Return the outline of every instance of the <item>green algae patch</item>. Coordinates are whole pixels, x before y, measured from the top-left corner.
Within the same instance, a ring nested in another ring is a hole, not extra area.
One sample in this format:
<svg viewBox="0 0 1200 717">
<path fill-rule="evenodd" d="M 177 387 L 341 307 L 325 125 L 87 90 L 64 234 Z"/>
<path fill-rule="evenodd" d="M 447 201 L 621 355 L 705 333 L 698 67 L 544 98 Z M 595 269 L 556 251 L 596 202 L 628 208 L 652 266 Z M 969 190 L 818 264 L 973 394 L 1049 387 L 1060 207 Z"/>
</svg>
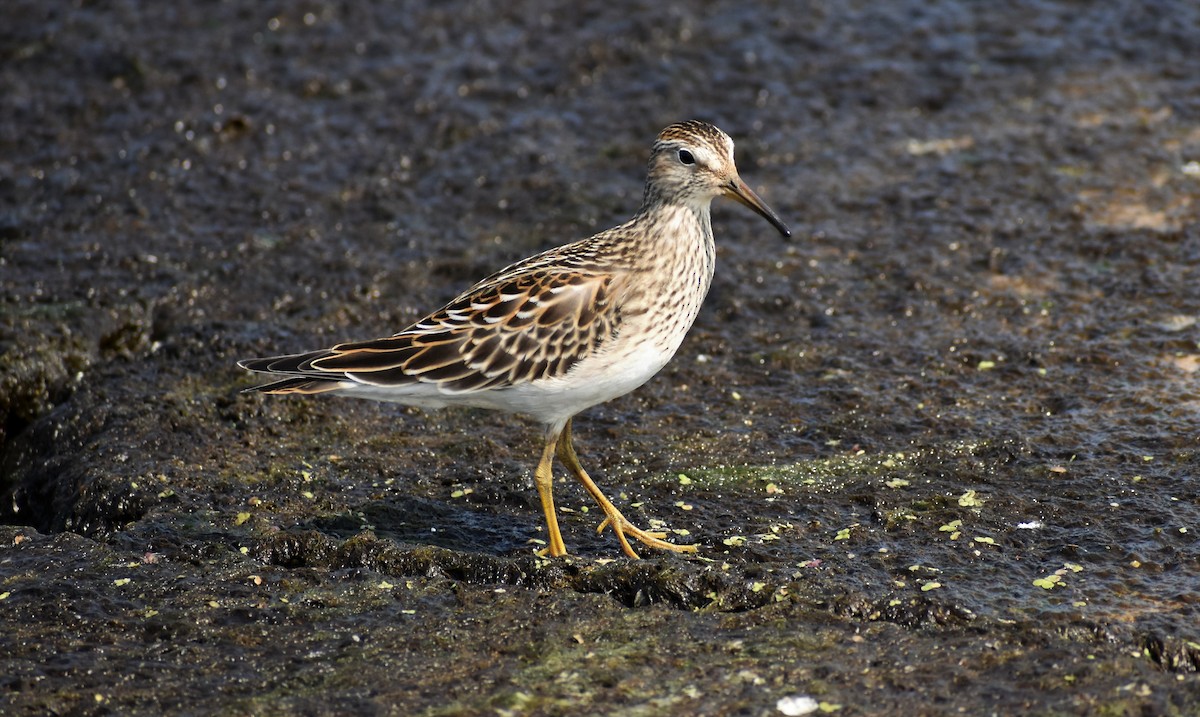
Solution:
<svg viewBox="0 0 1200 717">
<path fill-rule="evenodd" d="M 860 451 L 852 454 L 814 459 L 787 465 L 757 465 L 700 467 L 672 476 L 659 476 L 653 479 L 656 483 L 675 482 L 681 489 L 711 490 L 737 487 L 759 489 L 769 493 L 791 490 L 841 490 L 852 484 L 883 479 L 887 487 L 899 490 L 911 487 L 922 472 L 952 460 L 986 457 L 1000 447 L 1009 447 L 1009 441 L 979 441 L 975 442 L 954 442 L 941 445 L 883 454 L 870 454 Z M 978 503 L 973 490 L 968 497 Z"/>
</svg>

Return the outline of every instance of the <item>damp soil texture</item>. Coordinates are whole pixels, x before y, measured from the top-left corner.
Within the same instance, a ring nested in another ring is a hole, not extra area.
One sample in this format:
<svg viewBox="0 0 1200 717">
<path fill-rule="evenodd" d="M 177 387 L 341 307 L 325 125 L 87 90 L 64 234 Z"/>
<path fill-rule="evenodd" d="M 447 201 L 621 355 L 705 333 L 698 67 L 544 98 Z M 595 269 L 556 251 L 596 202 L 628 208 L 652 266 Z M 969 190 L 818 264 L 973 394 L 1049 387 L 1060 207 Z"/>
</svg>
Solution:
<svg viewBox="0 0 1200 717">
<path fill-rule="evenodd" d="M 1198 715 L 1200 696 L 1200 5 L 1179 2 L 644 3 L 71 2 L 18 0 L 4 4 L 0 54 L 0 712 L 7 714 L 698 715 Z M 700 551 L 625 559 L 582 488 L 560 476 L 556 490 L 570 558 L 538 557 L 545 531 L 531 477 L 541 430 L 520 417 L 470 410 L 429 412 L 344 399 L 253 396 L 235 360 L 391 334 L 505 263 L 625 220 L 639 204 L 649 144 L 661 126 L 697 116 L 734 136 L 742 175 L 793 228 L 790 241 L 736 203 L 714 205 L 719 270 L 705 308 L 674 362 L 641 390 L 581 414 L 575 429 L 583 462 L 629 517 Z"/>
</svg>

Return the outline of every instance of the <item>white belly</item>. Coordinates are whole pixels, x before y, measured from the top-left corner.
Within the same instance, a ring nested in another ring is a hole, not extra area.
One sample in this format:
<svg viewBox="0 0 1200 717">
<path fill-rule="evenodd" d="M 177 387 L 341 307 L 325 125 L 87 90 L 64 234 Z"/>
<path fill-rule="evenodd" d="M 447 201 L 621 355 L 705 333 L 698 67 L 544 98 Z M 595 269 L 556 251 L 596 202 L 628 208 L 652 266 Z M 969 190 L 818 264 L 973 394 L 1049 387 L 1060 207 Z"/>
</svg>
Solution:
<svg viewBox="0 0 1200 717">
<path fill-rule="evenodd" d="M 558 425 L 582 410 L 626 394 L 638 388 L 660 371 L 670 359 L 678 347 L 678 341 L 665 353 L 651 342 L 640 342 L 627 349 L 609 353 L 602 353 L 582 361 L 562 376 L 497 391 L 496 399 L 504 404 L 494 407 L 528 415 L 548 425 Z"/>
</svg>

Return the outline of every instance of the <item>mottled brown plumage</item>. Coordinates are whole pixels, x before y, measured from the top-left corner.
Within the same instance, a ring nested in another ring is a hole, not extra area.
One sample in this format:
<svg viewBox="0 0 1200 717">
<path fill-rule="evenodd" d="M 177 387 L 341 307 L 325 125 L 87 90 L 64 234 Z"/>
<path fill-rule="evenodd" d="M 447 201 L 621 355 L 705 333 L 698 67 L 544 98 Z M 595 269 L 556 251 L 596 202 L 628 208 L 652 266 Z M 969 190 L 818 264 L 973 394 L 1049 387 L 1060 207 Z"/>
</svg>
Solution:
<svg viewBox="0 0 1200 717">
<path fill-rule="evenodd" d="M 686 551 L 696 548 L 666 543 L 663 535 L 637 529 L 611 504 L 579 464 L 571 443 L 571 418 L 581 410 L 629 392 L 649 379 L 672 357 L 693 322 L 710 285 L 716 260 L 708 208 L 714 196 L 727 195 L 754 209 L 786 236 L 787 228 L 737 175 L 730 138 L 711 124 L 693 121 L 667 126 L 654 142 L 642 207 L 629 222 L 586 239 L 552 249 L 512 265 L 480 281 L 440 309 L 391 337 L 337 345 L 327 350 L 242 361 L 240 365 L 248 370 L 283 375 L 278 381 L 248 390 L 277 394 L 335 393 L 434 408 L 455 405 L 484 407 L 529 415 L 546 426 L 547 440 L 535 477 L 549 531 L 549 555 L 566 554 L 553 507 L 551 463 L 555 454 L 601 506 L 606 516 L 599 529 L 612 525 L 626 555 L 637 557 L 625 535 L 657 548 Z"/>
</svg>

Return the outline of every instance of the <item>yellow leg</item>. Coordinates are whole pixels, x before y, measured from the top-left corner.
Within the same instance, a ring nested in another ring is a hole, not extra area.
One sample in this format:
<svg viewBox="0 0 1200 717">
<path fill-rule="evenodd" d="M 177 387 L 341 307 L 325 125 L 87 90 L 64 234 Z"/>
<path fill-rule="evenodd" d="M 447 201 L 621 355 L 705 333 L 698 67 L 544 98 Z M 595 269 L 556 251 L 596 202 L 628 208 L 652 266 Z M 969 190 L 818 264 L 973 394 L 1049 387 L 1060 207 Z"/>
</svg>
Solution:
<svg viewBox="0 0 1200 717">
<path fill-rule="evenodd" d="M 567 553 L 557 520 L 552 494 L 553 481 L 552 468 L 552 463 L 558 436 L 549 436 L 540 461 L 535 471 L 535 483 L 541 502 L 547 524 L 549 543 L 547 550 L 550 557 L 560 557 Z"/>
<path fill-rule="evenodd" d="M 696 545 L 678 545 L 665 541 L 666 534 L 660 532 L 644 531 L 631 524 L 607 498 L 582 467 L 573 448 L 571 432 L 571 421 L 569 420 L 557 440 L 557 454 L 559 459 L 570 472 L 579 480 L 605 513 L 605 519 L 598 527 L 598 532 L 611 525 L 618 538 L 624 553 L 629 557 L 636 559 L 640 557 L 632 548 L 626 538 L 627 533 L 649 547 L 680 552 L 697 552 Z"/>
</svg>

